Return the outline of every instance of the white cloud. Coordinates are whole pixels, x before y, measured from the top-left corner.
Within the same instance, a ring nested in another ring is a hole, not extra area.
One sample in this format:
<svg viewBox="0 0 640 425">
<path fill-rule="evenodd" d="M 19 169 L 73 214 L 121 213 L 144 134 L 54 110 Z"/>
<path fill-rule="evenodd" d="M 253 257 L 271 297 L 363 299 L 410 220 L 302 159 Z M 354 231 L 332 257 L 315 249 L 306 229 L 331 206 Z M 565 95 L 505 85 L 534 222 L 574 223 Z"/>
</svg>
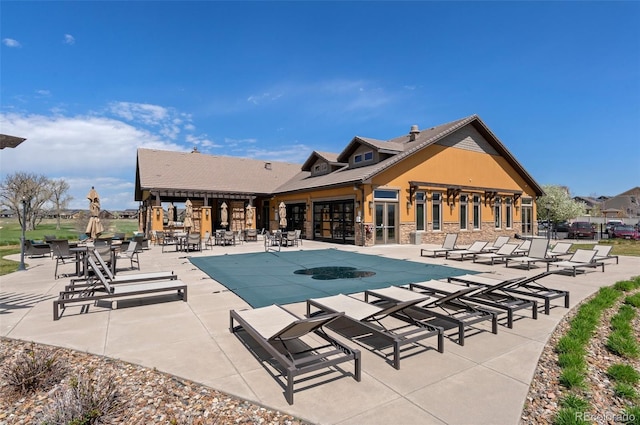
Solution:
<svg viewBox="0 0 640 425">
<path fill-rule="evenodd" d="M 18 48 L 22 47 L 20 43 L 17 40 L 9 38 L 4 38 L 2 41 L 2 43 L 8 47 L 14 48 Z"/>
<path fill-rule="evenodd" d="M 49 178 L 66 178 L 71 186 L 70 194 L 76 199 L 71 203 L 73 208 L 87 208 L 84 198 L 91 186 L 95 186 L 105 201 L 109 199 L 117 200 L 118 204 L 103 203 L 105 208 L 117 209 L 136 206 L 133 194 L 133 186 L 135 177 L 136 152 L 139 147 L 179 151 L 186 151 L 183 146 L 166 140 L 157 134 L 112 118 L 95 116 L 50 116 L 9 113 L 0 115 L 0 125 L 3 133 L 28 139 L 15 149 L 5 149 L 0 152 L 0 169 L 3 176 L 19 171 L 45 175 Z M 116 193 L 128 192 L 128 199 L 123 201 Z M 130 186 L 129 190 L 122 189 Z"/>
<path fill-rule="evenodd" d="M 64 37 L 64 44 L 72 45 L 75 44 L 75 39 L 72 35 L 68 34 L 65 34 Z"/>
<path fill-rule="evenodd" d="M 39 95 L 41 97 L 49 97 L 51 94 L 52 93 L 48 90 L 36 90 L 37 95 Z"/>
<path fill-rule="evenodd" d="M 255 147 L 251 147 L 242 150 L 244 156 L 249 158 L 296 163 L 302 163 L 306 160 L 313 149 L 307 145 L 298 143 L 298 144 L 280 146 L 276 149 L 271 150 Z"/>
</svg>

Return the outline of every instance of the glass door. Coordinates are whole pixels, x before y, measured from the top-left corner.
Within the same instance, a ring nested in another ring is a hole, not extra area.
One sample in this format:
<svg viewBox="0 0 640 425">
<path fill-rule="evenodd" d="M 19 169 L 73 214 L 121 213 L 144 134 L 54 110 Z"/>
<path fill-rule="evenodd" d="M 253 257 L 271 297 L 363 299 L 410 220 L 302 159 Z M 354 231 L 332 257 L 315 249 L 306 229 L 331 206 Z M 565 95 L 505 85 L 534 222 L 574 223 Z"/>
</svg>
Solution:
<svg viewBox="0 0 640 425">
<path fill-rule="evenodd" d="M 393 244 L 397 243 L 397 203 L 383 202 L 376 202 L 375 207 L 375 244 Z"/>
</svg>

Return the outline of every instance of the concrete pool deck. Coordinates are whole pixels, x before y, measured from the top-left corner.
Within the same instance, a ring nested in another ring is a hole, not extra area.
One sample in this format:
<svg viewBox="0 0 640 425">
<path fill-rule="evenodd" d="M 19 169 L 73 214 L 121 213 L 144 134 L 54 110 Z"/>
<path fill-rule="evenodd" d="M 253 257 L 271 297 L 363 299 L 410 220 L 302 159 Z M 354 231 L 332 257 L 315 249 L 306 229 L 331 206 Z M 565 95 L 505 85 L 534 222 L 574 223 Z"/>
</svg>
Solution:
<svg viewBox="0 0 640 425">
<path fill-rule="evenodd" d="M 52 303 L 69 279 L 53 279 L 55 263 L 51 258 L 26 259 L 29 269 L 1 277 L 0 336 L 58 346 L 118 359 L 163 371 L 319 424 L 517 424 L 541 352 L 556 326 L 568 311 L 558 299 L 548 316 L 540 312 L 537 320 L 532 320 L 525 310 L 517 312 L 514 327 L 509 330 L 502 319 L 496 336 L 490 332 L 490 325 L 480 324 L 468 336 L 463 347 L 446 337 L 443 353 L 437 353 L 428 339 L 424 343 L 428 348 L 403 354 L 401 369 L 396 371 L 380 354 L 330 331 L 331 335 L 362 352 L 362 382 L 357 382 L 348 374 L 352 369 L 345 363 L 343 370 L 301 381 L 295 387 L 295 404 L 289 405 L 284 399 L 282 381 L 273 377 L 273 370 L 258 361 L 237 336 L 229 332 L 229 310 L 250 308 L 245 302 L 194 266 L 186 256 L 228 255 L 264 251 L 261 240 L 191 253 L 161 251 L 161 247 L 155 246 L 139 255 L 142 272 L 173 270 L 189 289 L 188 302 L 177 301 L 154 303 L 123 302 L 114 310 L 92 305 L 87 313 L 80 315 L 80 307 L 68 307 L 58 322 L 52 319 Z M 398 245 L 366 248 L 305 241 L 302 246 L 282 250 L 311 250 L 331 248 L 491 273 L 499 277 L 531 276 L 540 272 L 542 267 L 527 270 L 420 256 L 420 249 L 429 245 Z M 639 274 L 640 258 L 622 256 L 619 264 L 608 262 L 604 273 L 595 268 L 577 277 L 555 274 L 544 278 L 545 286 L 571 291 L 571 308 L 599 289 Z M 286 305 L 295 314 L 304 315 L 306 306 L 304 302 Z M 70 271 L 74 265 L 67 265 L 63 272 Z M 138 271 L 121 271 L 123 275 Z"/>
</svg>

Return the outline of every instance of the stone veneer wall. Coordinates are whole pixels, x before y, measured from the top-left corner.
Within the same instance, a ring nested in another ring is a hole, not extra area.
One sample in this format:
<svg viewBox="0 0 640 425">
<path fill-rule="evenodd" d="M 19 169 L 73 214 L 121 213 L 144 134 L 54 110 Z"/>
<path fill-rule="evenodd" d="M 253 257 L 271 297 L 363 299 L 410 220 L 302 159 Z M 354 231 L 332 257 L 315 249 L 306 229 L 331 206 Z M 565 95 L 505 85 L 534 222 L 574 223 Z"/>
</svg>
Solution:
<svg viewBox="0 0 640 425">
<path fill-rule="evenodd" d="M 521 228 L 521 222 L 514 222 L 513 228 L 509 229 L 495 229 L 493 221 L 489 222 L 482 222 L 480 230 L 469 230 L 461 231 L 457 222 L 455 223 L 443 223 L 443 230 L 438 232 L 428 231 L 423 231 L 416 233 L 420 239 L 418 243 L 427 244 L 442 244 L 447 233 L 458 233 L 457 245 L 468 245 L 478 240 L 490 242 L 494 241 L 499 236 L 508 236 L 515 239 L 515 233 L 521 233 L 516 230 Z M 402 223 L 400 226 L 400 235 L 399 244 L 412 244 L 411 233 L 415 232 L 415 223 Z"/>
</svg>

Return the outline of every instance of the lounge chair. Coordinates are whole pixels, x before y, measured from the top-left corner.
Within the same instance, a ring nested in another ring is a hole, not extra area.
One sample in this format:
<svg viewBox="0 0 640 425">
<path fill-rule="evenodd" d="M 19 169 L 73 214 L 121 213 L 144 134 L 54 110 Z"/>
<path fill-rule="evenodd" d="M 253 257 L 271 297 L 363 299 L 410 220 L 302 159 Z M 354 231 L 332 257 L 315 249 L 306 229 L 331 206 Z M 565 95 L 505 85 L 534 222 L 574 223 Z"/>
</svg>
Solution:
<svg viewBox="0 0 640 425">
<path fill-rule="evenodd" d="M 113 301 L 114 298 L 131 297 L 142 295 L 146 295 L 171 292 L 177 292 L 177 297 L 187 302 L 187 285 L 179 280 L 143 282 L 134 284 L 115 286 L 110 285 L 102 271 L 97 265 L 93 256 L 88 256 L 88 263 L 96 279 L 91 279 L 92 285 L 88 287 L 79 289 L 67 290 L 60 292 L 59 298 L 53 301 L 53 320 L 59 320 L 61 314 L 66 308 L 66 304 L 81 303 L 88 304 L 82 309 L 86 312 L 85 307 L 100 300 L 108 300 Z"/>
<path fill-rule="evenodd" d="M 509 279 L 500 279 L 484 276 L 477 274 L 468 274 L 448 278 L 448 280 L 468 284 L 484 285 L 490 287 L 496 287 L 496 285 L 502 285 L 501 289 L 503 291 L 522 296 L 544 300 L 544 313 L 550 315 L 550 304 L 552 300 L 559 298 L 564 298 L 564 307 L 569 309 L 569 291 L 549 288 L 539 283 L 540 279 L 551 274 L 550 272 L 544 272 L 534 276 Z M 502 286 L 503 281 L 508 283 Z"/>
<path fill-rule="evenodd" d="M 498 236 L 494 242 L 490 245 L 485 246 L 485 251 L 489 251 L 492 252 L 496 251 L 505 244 L 509 242 L 510 238 L 509 236 Z"/>
<path fill-rule="evenodd" d="M 498 250 L 494 252 L 482 253 L 475 254 L 473 257 L 473 263 L 490 261 L 493 266 L 497 260 L 497 262 L 505 261 L 509 257 L 514 255 L 513 253 L 518 246 L 517 244 L 512 244 L 506 243 L 501 246 Z"/>
<path fill-rule="evenodd" d="M 462 297 L 476 289 L 472 287 L 464 287 L 457 284 L 454 290 L 451 285 L 440 281 L 430 281 L 423 284 L 412 284 L 409 289 L 395 286 L 380 289 L 366 290 L 365 295 L 365 301 L 373 296 L 379 299 L 394 302 L 402 302 L 418 300 L 418 304 L 410 310 L 415 316 L 418 312 L 422 316 L 430 316 L 454 324 L 458 330 L 457 343 L 463 347 L 465 340 L 465 328 L 481 322 L 491 320 L 493 333 L 497 333 L 497 316 L 492 312 L 472 305 L 463 301 Z M 434 285 L 440 288 L 436 290 L 430 286 L 430 282 L 435 282 Z M 441 284 L 447 285 L 447 290 L 442 290 Z"/>
<path fill-rule="evenodd" d="M 532 264 L 540 262 L 549 262 L 554 260 L 546 257 L 546 252 L 547 253 L 549 241 L 547 239 L 537 238 L 532 240 L 528 253 L 524 256 L 520 256 L 518 255 L 509 257 L 505 259 L 505 266 L 508 267 L 510 262 L 519 265 L 526 265 L 528 271 L 530 269 Z"/>
<path fill-rule="evenodd" d="M 186 238 L 184 242 L 184 248 L 186 252 L 195 251 L 202 251 L 202 240 L 200 234 L 196 232 L 197 233 L 189 233 Z"/>
<path fill-rule="evenodd" d="M 421 249 L 420 255 L 425 257 L 425 253 L 429 254 L 435 258 L 439 255 L 448 251 L 458 249 L 456 245 L 458 234 L 453 233 L 449 233 L 445 236 L 445 240 L 440 248 L 431 249 L 427 248 Z"/>
<path fill-rule="evenodd" d="M 547 251 L 547 257 L 549 258 L 556 259 L 560 258 L 564 256 L 569 256 L 573 254 L 569 252 L 569 250 L 573 244 L 566 242 L 557 242 L 553 247 L 553 248 Z"/>
<path fill-rule="evenodd" d="M 340 294 L 333 296 L 307 300 L 307 316 L 311 317 L 317 314 L 345 312 L 343 318 L 353 325 L 358 326 L 364 329 L 364 333 L 356 336 L 350 335 L 354 339 L 362 338 L 369 339 L 372 335 L 388 342 L 393 346 L 393 359 L 391 363 L 396 369 L 400 369 L 400 355 L 402 347 L 408 344 L 415 344 L 428 337 L 437 336 L 438 351 L 442 353 L 444 349 L 444 342 L 443 329 L 414 319 L 407 310 L 418 303 L 420 299 L 411 301 L 396 303 L 386 307 L 380 307 L 347 295 Z M 311 313 L 312 307 L 315 307 L 318 311 Z"/>
<path fill-rule="evenodd" d="M 613 245 L 601 245 L 597 244 L 592 248 L 597 252 L 594 258 L 595 261 L 603 261 L 609 259 L 615 259 L 617 264 L 619 264 L 619 259 L 617 255 L 611 255 L 610 253 L 612 249 Z"/>
<path fill-rule="evenodd" d="M 531 241 L 532 240 L 529 239 L 525 240 L 515 249 L 513 254 L 516 255 L 526 255 L 529 251 L 531 245 Z"/>
<path fill-rule="evenodd" d="M 243 328 L 278 364 L 287 381 L 285 397 L 289 404 L 293 404 L 294 380 L 296 376 L 332 367 L 343 362 L 354 360 L 354 379 L 359 382 L 361 378 L 361 355 L 359 350 L 350 348 L 327 335 L 322 327 L 342 316 L 342 313 L 324 314 L 304 319 L 298 317 L 277 304 L 251 310 L 230 310 L 230 332 L 234 333 Z M 321 346 L 314 338 L 305 338 L 304 342 L 300 339 L 311 334 L 320 338 L 327 343 Z M 302 347 L 303 350 L 293 352 L 292 347 Z M 234 327 L 234 321 L 239 324 Z"/>
<path fill-rule="evenodd" d="M 477 254 L 482 253 L 488 242 L 480 241 L 474 241 L 468 248 L 464 249 L 449 250 L 445 254 L 445 258 L 458 259 L 462 261 L 466 258 L 473 258 Z"/>
<path fill-rule="evenodd" d="M 568 270 L 571 271 L 573 277 L 575 277 L 578 269 L 587 268 L 596 268 L 601 265 L 602 269 L 603 273 L 606 265 L 601 261 L 595 261 L 595 257 L 598 251 L 592 250 L 579 249 L 567 260 L 552 262 L 547 262 L 547 271 L 549 271 L 551 266 L 553 266 L 562 269 L 557 271 L 564 271 Z"/>
<path fill-rule="evenodd" d="M 87 254 L 94 257 L 96 263 L 107 279 L 110 285 L 138 283 L 143 282 L 163 280 L 176 280 L 177 276 L 171 271 L 150 272 L 146 273 L 139 273 L 115 276 L 103 258 L 98 252 L 94 250 Z M 65 286 L 65 290 L 72 290 L 84 287 L 89 287 L 94 284 L 90 280 L 95 278 L 91 276 L 86 277 L 72 278 L 69 285 Z"/>
</svg>

